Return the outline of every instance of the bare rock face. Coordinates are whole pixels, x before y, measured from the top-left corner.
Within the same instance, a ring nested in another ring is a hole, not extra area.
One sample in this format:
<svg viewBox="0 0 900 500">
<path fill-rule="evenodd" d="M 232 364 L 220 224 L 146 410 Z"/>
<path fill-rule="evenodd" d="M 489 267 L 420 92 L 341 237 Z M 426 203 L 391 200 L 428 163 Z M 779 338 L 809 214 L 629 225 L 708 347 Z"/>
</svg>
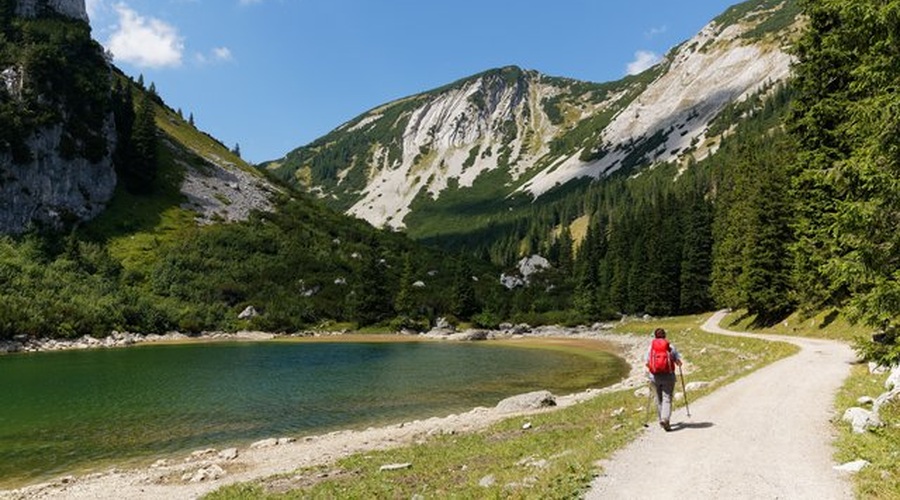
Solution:
<svg viewBox="0 0 900 500">
<path fill-rule="evenodd" d="M 62 125 L 56 125 L 36 132 L 27 143 L 34 154 L 33 160 L 25 164 L 16 164 L 8 154 L 0 154 L 0 233 L 19 234 L 36 225 L 45 227 L 58 228 L 68 223 L 91 219 L 101 213 L 112 196 L 116 183 L 116 174 L 109 155 L 95 164 L 84 158 L 65 159 L 59 153 L 59 146 L 62 135 Z M 112 144 L 114 133 L 110 117 L 107 128 L 107 141 Z"/>
<path fill-rule="evenodd" d="M 42 14 L 44 7 L 48 7 L 58 13 L 81 21 L 88 22 L 89 20 L 86 7 L 85 0 L 18 0 L 15 11 L 17 16 L 26 17 L 36 17 Z"/>
</svg>

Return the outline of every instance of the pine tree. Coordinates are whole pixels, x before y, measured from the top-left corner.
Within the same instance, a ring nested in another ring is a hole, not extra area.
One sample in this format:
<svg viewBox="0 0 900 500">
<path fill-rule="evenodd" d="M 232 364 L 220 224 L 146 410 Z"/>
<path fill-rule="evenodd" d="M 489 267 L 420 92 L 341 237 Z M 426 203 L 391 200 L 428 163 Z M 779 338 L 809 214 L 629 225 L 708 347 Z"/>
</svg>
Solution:
<svg viewBox="0 0 900 500">
<path fill-rule="evenodd" d="M 157 174 L 158 166 L 157 150 L 158 144 L 155 117 L 155 108 L 150 94 L 144 93 L 136 111 L 132 137 L 132 144 L 134 156 L 125 169 L 125 179 L 126 187 L 131 191 L 137 193 L 147 193 L 152 191 Z"/>
<path fill-rule="evenodd" d="M 356 271 L 356 275 L 352 289 L 352 299 L 349 305 L 351 318 L 361 326 L 373 325 L 388 318 L 392 309 L 392 298 L 389 292 L 387 280 L 387 272 L 380 244 L 373 236 L 369 242 L 367 251 L 360 260 L 360 264 Z"/>
<path fill-rule="evenodd" d="M 702 193 L 694 193 L 692 202 L 688 204 L 687 216 L 684 222 L 684 237 L 681 267 L 681 275 L 679 308 L 681 313 L 697 313 L 709 310 L 713 307 L 710 291 L 710 283 L 712 264 L 712 206 L 702 197 Z"/>
<path fill-rule="evenodd" d="M 451 290 L 450 301 L 450 312 L 459 319 L 466 320 L 478 311 L 479 307 L 473 283 L 471 269 L 466 258 L 459 258 L 456 263 Z"/>
<path fill-rule="evenodd" d="M 604 257 L 603 231 L 598 221 L 589 226 L 578 255 L 578 275 L 576 279 L 575 296 L 573 301 L 577 311 L 587 319 L 594 320 L 600 319 L 603 313 L 604 305 L 600 301 L 601 292 L 600 271 L 601 261 Z"/>
<path fill-rule="evenodd" d="M 416 306 L 413 293 L 414 295 L 413 278 L 414 280 L 413 268 L 410 256 L 408 252 L 404 257 L 404 264 L 397 294 L 394 300 L 394 309 L 398 315 L 412 318 L 416 313 Z"/>
</svg>

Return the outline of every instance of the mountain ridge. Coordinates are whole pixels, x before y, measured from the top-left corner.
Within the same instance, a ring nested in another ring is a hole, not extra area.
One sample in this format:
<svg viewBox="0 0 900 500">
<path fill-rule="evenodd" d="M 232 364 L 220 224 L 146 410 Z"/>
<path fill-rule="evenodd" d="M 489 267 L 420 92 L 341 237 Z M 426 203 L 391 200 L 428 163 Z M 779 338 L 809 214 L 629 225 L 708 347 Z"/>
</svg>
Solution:
<svg viewBox="0 0 900 500">
<path fill-rule="evenodd" d="M 786 79 L 790 72 L 790 57 L 784 47 L 790 43 L 791 26 L 797 23 L 795 3 L 758 0 L 736 6 L 709 23 L 699 34 L 672 50 L 659 65 L 642 74 L 613 82 L 595 83 L 551 76 L 512 66 L 485 71 L 433 90 L 396 100 L 357 116 L 317 141 L 288 153 L 284 158 L 260 165 L 266 170 L 296 186 L 318 196 L 334 207 L 381 227 L 409 230 L 405 222 L 415 207 L 435 202 L 449 189 L 467 190 L 480 181 L 493 184 L 487 197 L 505 197 L 523 195 L 536 199 L 563 184 L 582 178 L 597 179 L 623 169 L 628 170 L 662 162 L 696 160 L 714 151 L 719 138 L 704 135 L 708 124 L 730 103 L 747 97 Z M 482 202 L 473 189 L 472 205 Z"/>
</svg>

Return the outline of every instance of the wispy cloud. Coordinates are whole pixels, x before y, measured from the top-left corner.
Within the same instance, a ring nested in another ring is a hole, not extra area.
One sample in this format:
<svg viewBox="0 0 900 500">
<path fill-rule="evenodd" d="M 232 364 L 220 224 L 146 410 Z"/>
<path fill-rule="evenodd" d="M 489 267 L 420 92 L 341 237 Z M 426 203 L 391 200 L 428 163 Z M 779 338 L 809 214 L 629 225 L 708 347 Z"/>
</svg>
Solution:
<svg viewBox="0 0 900 500">
<path fill-rule="evenodd" d="M 651 51 L 642 51 L 635 52 L 635 59 L 631 62 L 627 64 L 626 73 L 629 75 L 636 75 L 652 67 L 661 61 L 661 57 L 657 54 Z"/>
<path fill-rule="evenodd" d="M 646 38 L 651 39 L 663 34 L 667 33 L 667 26 L 663 25 L 664 26 L 653 27 L 646 31 L 644 34 Z"/>
<path fill-rule="evenodd" d="M 124 3 L 119 3 L 113 6 L 118 15 L 118 23 L 107 44 L 108 48 L 117 59 L 144 68 L 153 68 L 176 67 L 181 66 L 184 49 L 183 38 L 175 27 L 161 20 L 155 18 L 142 16 Z"/>
<path fill-rule="evenodd" d="M 198 53 L 195 56 L 196 61 L 201 64 L 222 63 L 233 61 L 234 59 L 232 52 L 228 47 L 218 47 L 211 50 L 208 54 Z"/>
</svg>

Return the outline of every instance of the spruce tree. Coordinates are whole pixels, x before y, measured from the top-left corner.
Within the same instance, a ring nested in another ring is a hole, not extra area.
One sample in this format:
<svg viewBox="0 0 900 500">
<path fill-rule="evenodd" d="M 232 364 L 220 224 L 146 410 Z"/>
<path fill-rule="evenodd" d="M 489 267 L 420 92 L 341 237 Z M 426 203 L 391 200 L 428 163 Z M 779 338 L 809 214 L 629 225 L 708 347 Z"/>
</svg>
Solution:
<svg viewBox="0 0 900 500">
<path fill-rule="evenodd" d="M 149 193 L 153 188 L 158 169 L 158 159 L 157 152 L 158 142 L 155 118 L 155 106 L 149 93 L 143 93 L 141 100 L 137 107 L 131 140 L 134 157 L 130 159 L 124 170 L 126 187 L 131 191 L 137 193 Z"/>
<path fill-rule="evenodd" d="M 881 362 L 898 362 L 900 355 L 896 332 L 900 321 L 900 243 L 897 229 L 900 218 L 900 100 L 895 87 L 900 75 L 900 53 L 896 49 L 898 0 L 841 2 L 835 0 L 817 1 L 806 0 L 802 5 L 809 22 L 809 28 L 798 47 L 797 83 L 798 103 L 791 130 L 802 148 L 796 170 L 808 183 L 798 187 L 799 194 L 822 204 L 802 225 L 805 247 L 817 251 L 813 262 L 834 285 L 821 293 L 826 299 L 839 300 L 846 296 L 851 316 L 885 332 L 881 345 L 869 345 L 863 349 Z M 818 221 L 825 221 L 827 232 L 813 229 Z M 829 205 L 822 193 L 831 194 Z"/>
<path fill-rule="evenodd" d="M 684 221 L 684 236 L 681 266 L 681 274 L 679 308 L 681 313 L 698 313 L 709 310 L 713 307 L 710 292 L 710 282 L 712 263 L 712 206 L 703 198 L 702 193 L 694 193 L 691 200 L 688 204 L 687 216 Z"/>
<path fill-rule="evenodd" d="M 474 287 L 471 269 L 466 258 L 459 258 L 456 263 L 451 290 L 450 303 L 450 312 L 459 319 L 463 320 L 467 320 L 474 314 L 478 312 L 479 306 Z"/>
</svg>

